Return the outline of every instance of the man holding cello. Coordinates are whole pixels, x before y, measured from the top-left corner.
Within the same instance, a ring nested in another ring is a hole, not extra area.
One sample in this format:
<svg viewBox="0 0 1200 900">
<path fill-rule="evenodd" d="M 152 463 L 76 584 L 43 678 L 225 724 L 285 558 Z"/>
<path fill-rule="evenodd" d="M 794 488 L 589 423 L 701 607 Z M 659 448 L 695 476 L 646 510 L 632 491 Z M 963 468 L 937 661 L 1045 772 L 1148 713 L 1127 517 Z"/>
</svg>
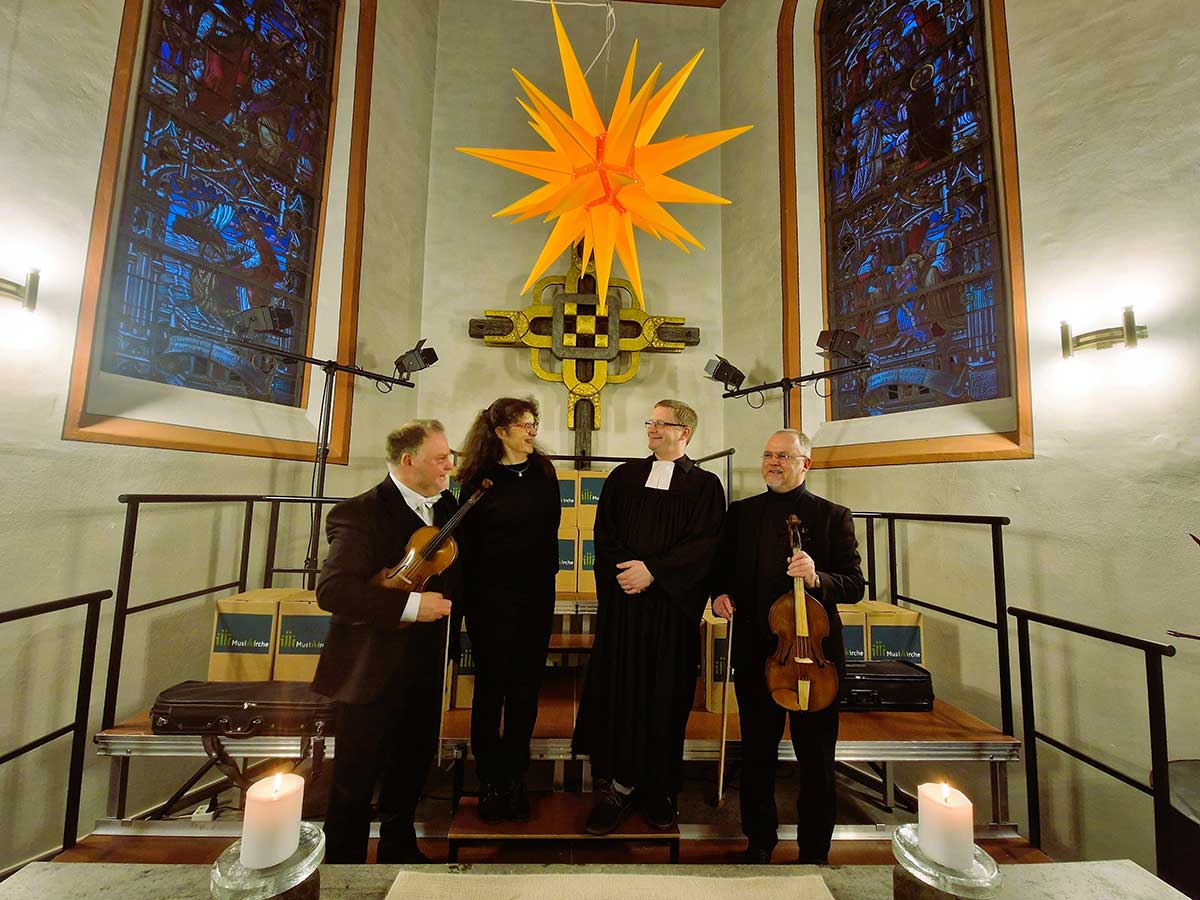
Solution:
<svg viewBox="0 0 1200 900">
<path fill-rule="evenodd" d="M 767 865 L 778 839 L 774 788 L 778 749 L 787 717 L 798 766 L 797 833 L 800 863 L 827 864 L 835 816 L 834 753 L 838 731 L 838 700 L 820 708 L 821 684 L 844 672 L 844 650 L 837 604 L 858 602 L 865 586 L 850 510 L 811 493 L 803 482 L 811 463 L 811 441 L 801 432 L 786 428 L 770 436 L 762 454 L 762 475 L 768 491 L 732 504 L 727 513 L 712 576 L 713 613 L 733 621 L 732 663 L 742 738 L 741 821 L 748 843 L 743 862 Z M 793 596 L 796 587 L 807 596 L 796 606 Z M 799 519 L 789 529 L 789 516 Z M 773 665 L 768 685 L 768 661 Z M 815 638 L 827 629 L 825 640 Z"/>
</svg>

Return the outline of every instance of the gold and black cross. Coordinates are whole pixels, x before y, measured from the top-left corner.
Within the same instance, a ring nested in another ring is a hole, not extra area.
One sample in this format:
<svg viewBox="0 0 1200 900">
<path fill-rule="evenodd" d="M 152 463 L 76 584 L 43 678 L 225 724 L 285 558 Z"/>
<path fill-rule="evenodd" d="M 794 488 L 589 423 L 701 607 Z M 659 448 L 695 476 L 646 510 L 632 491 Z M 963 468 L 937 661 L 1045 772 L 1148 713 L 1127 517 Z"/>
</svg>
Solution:
<svg viewBox="0 0 1200 900">
<path fill-rule="evenodd" d="M 522 310 L 485 310 L 485 317 L 469 320 L 469 336 L 482 339 L 489 346 L 529 348 L 531 371 L 542 380 L 563 383 L 568 391 L 567 427 L 575 433 L 575 456 L 591 455 L 591 433 L 601 425 L 600 391 L 607 385 L 629 382 L 638 372 L 641 352 L 679 352 L 700 342 L 700 328 L 685 325 L 682 317 L 650 315 L 640 303 L 627 279 L 611 279 L 606 312 L 599 315 L 593 265 L 582 273 L 578 246 L 572 250 L 572 263 L 567 275 L 547 275 L 534 284 L 532 304 Z"/>
</svg>

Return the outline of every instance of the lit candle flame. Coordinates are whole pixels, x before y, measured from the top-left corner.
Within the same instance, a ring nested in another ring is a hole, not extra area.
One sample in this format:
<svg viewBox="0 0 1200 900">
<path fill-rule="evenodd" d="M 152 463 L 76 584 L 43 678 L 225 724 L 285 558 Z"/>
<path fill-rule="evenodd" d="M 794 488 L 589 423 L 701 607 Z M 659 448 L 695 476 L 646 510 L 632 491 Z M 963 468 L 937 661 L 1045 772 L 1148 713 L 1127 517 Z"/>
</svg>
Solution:
<svg viewBox="0 0 1200 900">
<path fill-rule="evenodd" d="M 948 803 L 950 795 L 950 788 L 946 782 L 941 782 L 942 795 L 942 799 L 944 803 Z"/>
<path fill-rule="evenodd" d="M 273 790 L 275 797 L 278 797 L 282 782 L 282 776 L 280 773 L 276 773 L 273 780 Z"/>
</svg>

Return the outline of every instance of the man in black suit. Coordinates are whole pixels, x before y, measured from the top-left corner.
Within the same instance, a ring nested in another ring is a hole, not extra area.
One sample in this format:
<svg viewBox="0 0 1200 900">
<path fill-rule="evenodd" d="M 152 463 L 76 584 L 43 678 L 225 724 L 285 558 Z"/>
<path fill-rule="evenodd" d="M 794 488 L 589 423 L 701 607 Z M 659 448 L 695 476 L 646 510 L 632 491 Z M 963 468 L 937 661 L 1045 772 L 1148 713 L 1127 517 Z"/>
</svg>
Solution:
<svg viewBox="0 0 1200 900">
<path fill-rule="evenodd" d="M 787 715 L 798 765 L 799 795 L 797 799 L 799 862 L 827 863 L 835 816 L 834 753 L 838 730 L 838 703 L 818 712 L 789 712 L 774 702 L 767 688 L 764 664 L 778 644 L 769 627 L 769 609 L 778 596 L 791 592 L 794 578 L 802 578 L 807 592 L 817 598 L 828 613 L 830 631 L 822 646 L 824 656 L 844 675 L 844 648 L 837 604 L 858 602 L 865 587 L 850 510 L 810 493 L 803 481 L 811 464 L 811 441 L 799 431 L 787 429 L 772 434 L 765 447 L 761 466 L 767 492 L 733 503 L 727 513 L 713 578 L 714 614 L 734 621 L 732 660 L 742 739 L 742 771 L 740 793 L 742 828 L 749 841 L 743 862 L 766 864 L 777 841 L 777 815 L 774 792 L 778 749 Z M 800 517 L 803 549 L 793 555 L 785 522 L 792 513 Z"/>
<path fill-rule="evenodd" d="M 366 863 L 373 791 L 380 784 L 380 836 L 376 859 L 382 863 L 429 863 L 417 847 L 413 822 L 416 805 L 437 745 L 441 712 L 444 651 L 452 597 L 457 596 L 458 576 L 455 565 L 430 582 L 431 589 L 414 593 L 372 585 L 369 581 L 381 570 L 401 561 L 409 537 L 423 525 L 444 525 L 458 506 L 446 487 L 453 464 L 443 426 L 435 420 L 414 420 L 393 431 L 387 438 L 387 477 L 370 491 L 333 506 L 326 523 L 330 549 L 317 585 L 317 603 L 334 615 L 312 687 L 337 701 L 336 754 L 331 795 L 325 823 L 326 863 Z"/>
</svg>

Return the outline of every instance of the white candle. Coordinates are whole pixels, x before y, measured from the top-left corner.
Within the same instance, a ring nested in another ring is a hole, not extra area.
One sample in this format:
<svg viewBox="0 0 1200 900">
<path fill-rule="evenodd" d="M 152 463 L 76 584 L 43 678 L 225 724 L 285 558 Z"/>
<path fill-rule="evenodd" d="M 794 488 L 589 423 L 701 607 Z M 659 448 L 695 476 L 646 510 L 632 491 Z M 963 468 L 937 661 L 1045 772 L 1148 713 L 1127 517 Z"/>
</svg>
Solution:
<svg viewBox="0 0 1200 900">
<path fill-rule="evenodd" d="M 247 868 L 259 869 L 277 865 L 290 857 L 298 849 L 304 785 L 304 778 L 295 774 L 276 774 L 252 785 L 246 793 L 240 861 Z"/>
<path fill-rule="evenodd" d="M 942 782 L 918 785 L 918 832 L 920 849 L 927 857 L 948 868 L 960 871 L 968 871 L 974 862 L 973 804 L 963 793 Z"/>
</svg>

